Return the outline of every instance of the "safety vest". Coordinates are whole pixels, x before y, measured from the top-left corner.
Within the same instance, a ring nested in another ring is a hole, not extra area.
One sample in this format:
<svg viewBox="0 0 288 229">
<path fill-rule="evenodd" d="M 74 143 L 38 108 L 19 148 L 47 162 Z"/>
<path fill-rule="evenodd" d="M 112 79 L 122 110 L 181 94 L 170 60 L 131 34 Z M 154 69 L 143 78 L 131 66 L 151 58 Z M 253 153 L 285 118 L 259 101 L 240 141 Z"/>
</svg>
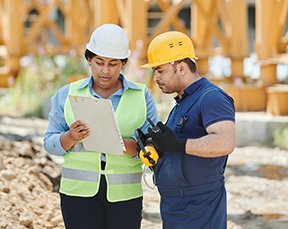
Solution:
<svg viewBox="0 0 288 229">
<path fill-rule="evenodd" d="M 142 172 L 141 161 L 132 158 L 128 154 L 116 155 L 106 154 L 106 164 L 105 171 L 101 171 L 101 152 L 89 152 L 84 150 L 82 143 L 77 143 L 70 151 L 65 154 L 64 158 L 60 188 L 60 192 L 69 195 L 74 196 L 89 197 L 93 196 L 98 192 L 101 173 L 105 176 L 107 184 L 107 197 L 108 201 L 113 202 L 128 200 L 142 196 L 142 191 L 141 180 Z M 115 113 L 116 120 L 117 120 L 120 132 L 123 138 L 129 138 L 133 136 L 136 129 L 141 127 L 144 123 L 146 116 L 145 86 L 141 84 L 137 84 L 142 90 L 126 89 L 122 95 Z M 90 94 L 89 87 L 78 89 L 85 79 L 70 84 L 68 95 L 78 96 L 87 96 L 94 97 Z M 64 116 L 68 127 L 75 121 L 70 102 L 67 95 L 66 102 L 64 108 Z"/>
</svg>

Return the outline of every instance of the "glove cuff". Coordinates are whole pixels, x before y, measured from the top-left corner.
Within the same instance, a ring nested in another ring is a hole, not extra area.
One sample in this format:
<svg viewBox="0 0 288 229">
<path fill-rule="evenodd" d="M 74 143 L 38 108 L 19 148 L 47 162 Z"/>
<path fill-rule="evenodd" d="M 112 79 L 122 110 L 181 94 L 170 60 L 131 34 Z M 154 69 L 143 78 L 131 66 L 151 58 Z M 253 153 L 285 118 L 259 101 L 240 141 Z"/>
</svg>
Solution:
<svg viewBox="0 0 288 229">
<path fill-rule="evenodd" d="M 179 139 L 179 152 L 183 152 L 186 153 L 186 145 L 187 139 Z"/>
</svg>

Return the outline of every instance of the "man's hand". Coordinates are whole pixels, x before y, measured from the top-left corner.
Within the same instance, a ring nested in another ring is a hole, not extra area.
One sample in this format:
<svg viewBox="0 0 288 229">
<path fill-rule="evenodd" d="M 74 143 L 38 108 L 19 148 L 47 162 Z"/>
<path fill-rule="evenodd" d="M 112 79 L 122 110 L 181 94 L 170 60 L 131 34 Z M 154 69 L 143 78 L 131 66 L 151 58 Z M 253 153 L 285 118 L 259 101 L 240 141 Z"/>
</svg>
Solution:
<svg viewBox="0 0 288 229">
<path fill-rule="evenodd" d="M 185 148 L 187 139 L 181 139 L 176 136 L 172 131 L 172 130 L 163 124 L 162 122 L 158 122 L 157 125 L 159 127 L 160 131 L 155 132 L 152 128 L 148 128 L 148 132 L 152 139 L 158 150 L 162 152 L 184 152 L 185 154 Z"/>
</svg>

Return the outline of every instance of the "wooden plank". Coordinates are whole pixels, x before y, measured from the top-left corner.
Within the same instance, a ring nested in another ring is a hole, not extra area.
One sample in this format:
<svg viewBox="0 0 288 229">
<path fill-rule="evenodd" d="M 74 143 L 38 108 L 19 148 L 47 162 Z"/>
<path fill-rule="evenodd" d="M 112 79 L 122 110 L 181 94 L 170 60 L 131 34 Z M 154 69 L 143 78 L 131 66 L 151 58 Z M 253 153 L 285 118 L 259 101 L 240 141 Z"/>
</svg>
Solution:
<svg viewBox="0 0 288 229">
<path fill-rule="evenodd" d="M 272 10 L 275 6 L 275 0 L 267 1 L 260 0 L 256 0 L 256 53 L 259 59 L 265 59 L 271 57 L 272 54 L 276 47 L 272 42 L 271 35 L 276 32 L 273 23 L 274 14 Z M 262 65 L 260 68 L 260 80 L 265 84 L 272 84 L 277 82 L 276 65 Z"/>
<path fill-rule="evenodd" d="M 68 41 L 70 41 L 66 43 L 70 43 L 71 47 L 76 49 L 76 50 L 80 51 L 79 49 L 84 46 L 84 44 L 88 41 L 90 34 L 90 27 L 89 16 L 91 19 L 88 2 L 87 0 L 83 1 L 74 0 L 70 0 L 67 8 L 69 13 L 68 14 L 68 15 L 65 19 L 65 26 L 66 32 L 65 36 Z"/>
<path fill-rule="evenodd" d="M 271 114 L 280 116 L 283 115 L 288 115 L 288 89 L 287 85 L 275 85 L 271 87 L 269 87 L 266 89 L 267 93 L 267 107 L 266 112 Z"/>
<path fill-rule="evenodd" d="M 176 30 L 187 34 L 188 32 L 184 25 L 180 23 L 180 22 L 179 18 L 174 17 L 171 21 L 171 24 L 174 28 Z M 157 0 L 157 3 L 159 7 L 162 10 L 160 11 L 166 12 L 171 6 L 171 4 L 168 4 L 170 3 L 164 0 Z M 178 3 L 180 3 L 179 1 Z"/>
<path fill-rule="evenodd" d="M 127 30 L 129 39 L 130 41 L 130 48 L 136 52 L 141 52 L 137 54 L 141 57 L 142 60 L 146 56 L 147 36 L 147 30 L 148 24 L 147 15 L 148 3 L 142 0 L 126 0 L 126 11 L 127 9 L 126 16 L 127 20 L 124 22 L 127 24 L 123 24 L 125 30 L 126 29 Z M 137 23 L 134 22 L 137 21 Z"/>
<path fill-rule="evenodd" d="M 92 4 L 92 5 L 94 20 L 93 30 L 97 27 L 105 23 L 111 23 L 118 24 L 119 22 L 119 8 L 117 11 L 117 6 L 116 2 L 120 1 L 118 0 L 98 0 L 96 1 L 94 0 Z"/>
<path fill-rule="evenodd" d="M 226 33 L 229 42 L 229 47 L 226 54 L 231 58 L 231 77 L 234 79 L 239 77 L 244 78 L 244 66 L 243 59 L 248 56 L 248 24 L 247 17 L 248 19 L 247 10 L 247 5 L 245 1 L 239 0 L 232 0 L 226 1 L 227 7 L 227 11 L 230 12 L 230 20 L 225 24 L 229 23 L 229 28 Z"/>
<path fill-rule="evenodd" d="M 152 35 L 151 34 L 151 39 L 163 32 L 168 31 L 172 21 L 176 20 L 178 14 L 180 10 L 185 2 L 184 0 L 179 0 L 178 2 L 173 5 L 170 6 L 170 7 L 165 13 L 163 17 L 160 21 L 155 27 L 155 29 Z"/>
<path fill-rule="evenodd" d="M 3 28 L 2 26 L 4 25 L 2 25 L 4 21 L 3 18 L 3 13 L 4 15 L 3 8 L 3 1 L 0 0 L 0 45 L 4 44 L 3 37 Z"/>
<path fill-rule="evenodd" d="M 288 45 L 288 30 L 286 33 L 281 40 L 282 35 L 285 31 L 284 32 L 286 24 L 287 26 L 288 16 L 288 0 L 281 0 L 283 1 L 283 5 L 279 21 L 279 32 L 278 37 L 280 37 L 279 46 L 278 44 L 279 52 L 286 52 Z"/>
<path fill-rule="evenodd" d="M 19 70 L 20 66 L 19 59 L 22 53 L 23 47 L 23 27 L 21 21 L 19 4 L 20 6 L 22 2 L 21 0 L 16 0 L 12 2 L 7 0 L 3 0 L 3 15 L 2 15 L 4 23 L 3 24 L 3 40 L 8 52 L 6 64 L 5 68 L 9 69 L 8 72 L 15 76 Z"/>
</svg>

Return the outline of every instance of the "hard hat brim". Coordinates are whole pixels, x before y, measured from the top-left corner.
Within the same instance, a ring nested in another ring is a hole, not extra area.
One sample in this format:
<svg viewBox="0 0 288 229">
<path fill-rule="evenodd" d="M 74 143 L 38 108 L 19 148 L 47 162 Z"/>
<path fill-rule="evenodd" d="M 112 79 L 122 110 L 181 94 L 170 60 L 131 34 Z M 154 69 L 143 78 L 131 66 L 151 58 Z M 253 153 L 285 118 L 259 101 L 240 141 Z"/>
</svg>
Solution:
<svg viewBox="0 0 288 229">
<path fill-rule="evenodd" d="M 147 64 L 141 65 L 140 68 L 151 68 L 155 66 L 153 66 L 148 63 Z"/>
<path fill-rule="evenodd" d="M 149 63 L 145 64 L 139 67 L 142 68 L 151 68 L 165 64 L 168 64 L 166 63 L 156 63 L 152 64 Z M 200 59 L 198 57 L 194 57 L 189 59 L 191 59 L 191 61 L 193 61 L 196 65 L 196 60 Z"/>
</svg>

